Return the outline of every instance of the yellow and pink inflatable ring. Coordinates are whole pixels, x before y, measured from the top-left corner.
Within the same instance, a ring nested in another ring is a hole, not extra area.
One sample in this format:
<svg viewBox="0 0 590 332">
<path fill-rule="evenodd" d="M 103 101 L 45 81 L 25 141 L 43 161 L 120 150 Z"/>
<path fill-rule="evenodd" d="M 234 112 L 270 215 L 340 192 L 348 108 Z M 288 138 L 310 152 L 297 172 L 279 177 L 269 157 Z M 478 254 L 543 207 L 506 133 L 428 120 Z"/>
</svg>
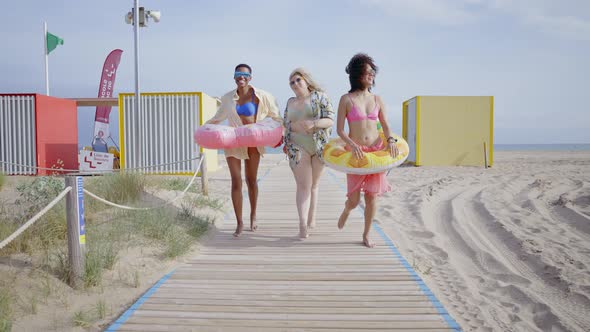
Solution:
<svg viewBox="0 0 590 332">
<path fill-rule="evenodd" d="M 324 147 L 323 158 L 327 166 L 333 169 L 349 174 L 371 174 L 384 172 L 394 167 L 401 165 L 407 158 L 409 154 L 409 147 L 406 141 L 402 138 L 396 135 L 391 135 L 398 140 L 396 144 L 399 151 L 398 157 L 392 158 L 385 145 L 384 149 L 371 152 L 364 152 L 364 158 L 358 159 L 353 156 L 352 152 L 346 149 L 346 143 L 339 137 L 331 139 Z M 381 139 L 385 142 L 385 139 L 381 133 Z"/>
</svg>

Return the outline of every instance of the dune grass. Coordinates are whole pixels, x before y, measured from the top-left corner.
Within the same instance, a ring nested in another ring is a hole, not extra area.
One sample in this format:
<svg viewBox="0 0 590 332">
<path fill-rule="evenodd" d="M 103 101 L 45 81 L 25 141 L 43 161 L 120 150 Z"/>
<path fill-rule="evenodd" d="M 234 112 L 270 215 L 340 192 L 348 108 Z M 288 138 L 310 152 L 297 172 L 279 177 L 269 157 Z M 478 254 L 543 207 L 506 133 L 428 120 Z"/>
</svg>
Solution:
<svg viewBox="0 0 590 332">
<path fill-rule="evenodd" d="M 149 179 L 147 184 L 152 187 L 158 188 L 159 189 L 180 191 L 184 190 L 187 186 L 190 180 L 185 177 L 174 177 L 162 176 L 164 177 L 156 176 L 158 177 L 153 177 Z M 198 193 L 199 191 L 197 187 L 193 184 L 187 191 L 193 193 Z"/>
<path fill-rule="evenodd" d="M 139 199 L 145 187 L 146 177 L 142 174 L 121 172 L 119 173 L 111 174 L 98 177 L 93 177 L 85 180 L 84 187 L 95 194 L 109 201 L 119 204 L 135 202 Z"/>
<path fill-rule="evenodd" d="M 199 237 L 206 232 L 213 219 L 199 214 L 205 207 L 221 211 L 223 207 L 223 201 L 193 194 L 192 198 L 187 200 L 180 209 L 170 206 L 144 211 L 123 210 L 111 207 L 86 195 L 84 199 L 85 208 L 86 248 L 83 282 L 85 288 L 90 289 L 103 285 L 105 272 L 116 268 L 123 250 L 136 246 L 147 246 L 154 248 L 156 257 L 163 260 L 172 259 L 187 253 Z M 0 284 L 0 332 L 11 331 L 15 315 L 34 315 L 50 302 L 49 298 L 55 299 L 54 303 L 63 303 L 64 308 L 71 311 L 71 323 L 75 326 L 87 328 L 110 314 L 104 299 L 100 301 L 90 310 L 70 309 L 67 293 L 72 276 L 67 254 L 67 228 L 65 199 L 50 210 L 33 225 L 0 251 L 0 256 L 8 257 L 17 254 L 27 254 L 31 259 L 34 275 L 44 275 L 46 280 L 40 280 L 40 286 L 34 289 L 15 306 L 15 298 L 10 292 L 10 285 Z M 64 189 L 64 178 L 50 177 L 23 178 L 16 187 L 18 197 L 9 200 L 0 196 L 0 240 L 6 238 L 45 206 Z M 141 175 L 121 173 L 107 176 L 85 178 L 84 187 L 99 196 L 116 203 L 135 206 L 147 205 L 139 200 L 143 197 L 146 183 L 154 184 L 159 181 Z M 174 190 L 184 189 L 189 180 L 162 178 L 162 186 Z M 139 287 L 142 272 L 140 268 L 132 271 L 127 287 Z M 64 287 L 63 295 L 54 292 L 55 287 Z M 7 185 L 6 178 L 0 175 L 0 184 Z M 13 200 L 14 205 L 6 203 Z M 191 188 L 191 192 L 199 192 Z M 152 202 L 147 204 L 161 204 Z"/>
<path fill-rule="evenodd" d="M 12 320 L 13 310 L 12 306 L 13 300 L 12 295 L 11 295 L 7 286 L 0 286 L 0 332 L 6 332 L 11 331 L 12 327 Z"/>
<path fill-rule="evenodd" d="M 85 196 L 86 235 L 87 239 L 84 283 L 86 287 L 93 287 L 101 284 L 103 270 L 112 270 L 119 258 L 119 251 L 123 248 L 141 243 L 143 239 L 162 248 L 161 258 L 175 258 L 187 252 L 197 238 L 205 232 L 212 219 L 194 215 L 200 207 L 207 206 L 219 210 L 223 205 L 220 201 L 200 196 L 192 202 L 190 208 L 175 209 L 171 207 L 142 211 L 121 210 L 107 206 L 89 196 Z M 67 230 L 65 202 L 63 200 L 20 236 L 0 251 L 0 256 L 21 253 L 44 256 L 43 265 L 57 277 L 66 283 L 70 281 L 70 270 L 67 259 Z M 40 210 L 64 188 L 63 178 L 51 177 L 37 177 L 32 181 L 25 181 L 17 186 L 18 198 L 16 202 L 22 212 L 19 216 L 11 216 L 6 206 L 0 205 L 0 240 L 11 234 L 25 221 Z M 119 173 L 110 175 L 85 179 L 85 188 L 106 199 L 119 204 L 136 204 L 141 197 L 147 181 L 146 176 L 130 173 Z"/>
<path fill-rule="evenodd" d="M 17 185 L 16 190 L 19 196 L 14 202 L 14 206 L 10 206 L 3 202 L 0 206 L 0 240 L 7 237 L 42 209 L 64 189 L 63 179 L 52 177 L 39 177 L 31 181 L 24 181 Z M 61 200 L 26 231 L 19 236 L 0 251 L 0 255 L 6 255 L 14 253 L 22 253 L 31 254 L 41 251 L 46 252 L 54 247 L 64 245 L 67 234 L 65 201 Z"/>
</svg>

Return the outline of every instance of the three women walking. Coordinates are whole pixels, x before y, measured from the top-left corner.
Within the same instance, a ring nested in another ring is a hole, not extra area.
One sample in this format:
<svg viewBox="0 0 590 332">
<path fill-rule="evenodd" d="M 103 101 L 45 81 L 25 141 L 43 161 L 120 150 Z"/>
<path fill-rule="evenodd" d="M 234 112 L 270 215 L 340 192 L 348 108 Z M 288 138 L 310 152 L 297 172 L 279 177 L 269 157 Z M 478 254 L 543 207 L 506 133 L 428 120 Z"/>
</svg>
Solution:
<svg viewBox="0 0 590 332">
<path fill-rule="evenodd" d="M 287 156 L 297 186 L 295 198 L 299 219 L 299 238 L 307 238 L 316 223 L 316 214 L 319 195 L 319 181 L 324 171 L 323 150 L 329 139 L 334 120 L 334 111 L 329 98 L 309 73 L 304 68 L 297 68 L 290 73 L 288 83 L 295 96 L 287 100 L 283 118 L 279 118 L 277 103 L 272 95 L 249 84 L 252 78 L 252 68 L 245 64 L 238 64 L 234 72 L 234 81 L 237 87 L 221 97 L 221 104 L 216 115 L 206 123 L 217 124 L 227 119 L 230 126 L 235 127 L 258 122 L 268 116 L 284 125 L 284 151 Z M 366 54 L 360 53 L 353 56 L 346 67 L 346 72 L 349 76 L 350 90 L 340 98 L 336 120 L 337 134 L 346 144 L 346 149 L 357 159 L 364 159 L 364 154 L 385 149 L 393 158 L 399 154 L 387 120 L 386 108 L 381 98 L 371 92 L 378 69 L 371 57 Z M 244 160 L 245 177 L 250 203 L 250 230 L 257 230 L 256 217 L 258 192 L 257 177 L 260 158 L 265 152 L 264 147 L 239 147 L 224 150 L 231 177 L 231 196 L 237 224 L 234 236 L 239 237 L 243 230 L 242 207 L 242 184 L 241 165 Z M 364 222 L 362 242 L 365 247 L 373 247 L 374 243 L 369 240 L 371 225 L 377 209 L 377 198 L 392 189 L 384 173 L 358 175 L 347 173 L 347 200 L 337 223 L 339 230 L 344 227 L 351 211 L 358 206 L 363 192 L 365 201 Z M 349 131 L 345 131 L 347 121 Z M 383 134 L 379 130 L 379 122 Z"/>
</svg>

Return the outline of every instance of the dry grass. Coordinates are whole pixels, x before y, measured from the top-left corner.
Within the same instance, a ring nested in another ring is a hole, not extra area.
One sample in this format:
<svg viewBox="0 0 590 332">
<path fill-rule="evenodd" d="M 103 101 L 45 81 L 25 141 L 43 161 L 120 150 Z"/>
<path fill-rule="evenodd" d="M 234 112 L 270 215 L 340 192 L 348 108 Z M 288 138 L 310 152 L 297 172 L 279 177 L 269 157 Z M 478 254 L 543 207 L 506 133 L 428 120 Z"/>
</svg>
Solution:
<svg viewBox="0 0 590 332">
<path fill-rule="evenodd" d="M 12 308 L 13 298 L 9 291 L 8 287 L 2 286 L 0 289 L 0 332 L 6 332 L 11 331 L 12 325 L 12 320 L 13 310 Z"/>
<path fill-rule="evenodd" d="M 112 208 L 85 195 L 86 243 L 86 256 L 83 280 L 88 291 L 103 284 L 106 271 L 116 269 L 122 251 L 137 246 L 154 247 L 158 258 L 163 260 L 177 257 L 189 251 L 197 238 L 207 231 L 209 224 L 213 222 L 212 218 L 197 215 L 203 207 L 218 209 L 223 207 L 221 201 L 201 196 L 197 199 L 193 199 L 181 209 L 171 207 L 146 211 L 129 211 Z M 67 255 L 67 228 L 64 199 L 31 227 L 0 251 L 0 257 L 26 254 L 32 263 L 30 278 L 39 284 L 27 297 L 21 297 L 18 306 L 7 288 L 0 284 L 0 332 L 11 330 L 16 310 L 19 316 L 34 315 L 50 303 L 63 307 L 71 319 L 70 324 L 86 328 L 110 315 L 104 300 L 100 301 L 91 309 L 74 311 L 70 304 L 73 291 L 67 284 L 71 281 L 71 271 Z M 16 203 L 20 212 L 14 213 L 14 205 L 6 203 L 7 199 L 0 194 L 0 240 L 4 239 L 41 209 L 64 188 L 63 179 L 56 177 L 18 178 Z M 120 204 L 138 205 L 147 181 L 145 176 L 134 174 L 118 174 L 109 176 L 85 178 L 85 188 L 102 197 Z M 140 267 L 124 277 L 126 287 L 137 288 L 141 286 L 142 271 Z M 174 181 L 165 179 L 164 186 L 176 189 L 187 184 L 182 180 Z M 0 178 L 5 185 L 14 185 L 5 178 Z"/>
</svg>

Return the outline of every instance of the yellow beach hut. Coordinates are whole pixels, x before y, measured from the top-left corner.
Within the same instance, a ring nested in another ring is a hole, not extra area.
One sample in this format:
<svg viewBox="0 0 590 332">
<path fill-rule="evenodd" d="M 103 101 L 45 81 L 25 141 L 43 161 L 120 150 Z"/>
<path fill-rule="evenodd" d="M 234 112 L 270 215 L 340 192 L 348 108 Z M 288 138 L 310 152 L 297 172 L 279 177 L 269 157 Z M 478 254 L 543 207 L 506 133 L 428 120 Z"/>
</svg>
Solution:
<svg viewBox="0 0 590 332">
<path fill-rule="evenodd" d="M 407 160 L 417 166 L 440 165 L 491 166 L 493 162 L 493 115 L 494 101 L 493 96 L 417 96 L 403 102 L 403 137 L 408 142 L 410 149 L 410 154 Z"/>
</svg>

